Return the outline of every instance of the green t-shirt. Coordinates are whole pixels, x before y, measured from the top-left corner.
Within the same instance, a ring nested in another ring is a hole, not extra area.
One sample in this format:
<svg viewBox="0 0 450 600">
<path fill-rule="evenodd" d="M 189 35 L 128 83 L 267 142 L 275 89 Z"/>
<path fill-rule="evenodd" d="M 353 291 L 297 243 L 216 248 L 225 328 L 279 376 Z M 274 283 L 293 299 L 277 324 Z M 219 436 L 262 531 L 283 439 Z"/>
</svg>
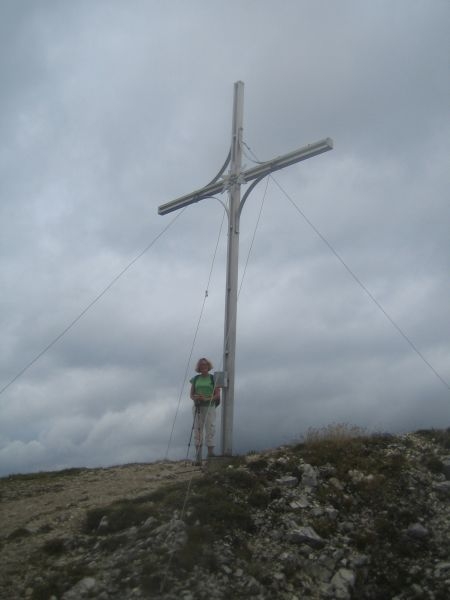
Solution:
<svg viewBox="0 0 450 600">
<path fill-rule="evenodd" d="M 208 402 L 213 396 L 214 390 L 215 388 L 212 376 L 209 373 L 206 377 L 201 375 L 192 378 L 190 381 L 191 384 L 195 384 L 195 393 L 198 394 L 203 395 Z"/>
</svg>

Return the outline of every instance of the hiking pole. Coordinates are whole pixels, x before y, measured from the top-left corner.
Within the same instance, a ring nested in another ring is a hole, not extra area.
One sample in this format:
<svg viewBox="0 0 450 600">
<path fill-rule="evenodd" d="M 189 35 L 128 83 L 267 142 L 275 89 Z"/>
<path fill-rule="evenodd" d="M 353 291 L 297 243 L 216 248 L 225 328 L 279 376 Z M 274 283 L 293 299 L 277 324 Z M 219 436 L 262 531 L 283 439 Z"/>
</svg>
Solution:
<svg viewBox="0 0 450 600">
<path fill-rule="evenodd" d="M 187 450 L 186 461 L 187 462 L 189 455 L 191 443 L 195 425 L 199 411 L 199 407 L 196 403 L 195 405 L 195 409 L 192 426 Z"/>
</svg>

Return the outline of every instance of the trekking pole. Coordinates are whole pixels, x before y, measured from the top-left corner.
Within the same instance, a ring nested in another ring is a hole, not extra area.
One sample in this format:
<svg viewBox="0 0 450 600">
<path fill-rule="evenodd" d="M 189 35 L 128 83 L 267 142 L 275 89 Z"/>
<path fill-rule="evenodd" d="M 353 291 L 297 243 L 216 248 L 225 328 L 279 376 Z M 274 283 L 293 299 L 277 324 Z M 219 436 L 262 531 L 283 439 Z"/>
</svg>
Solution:
<svg viewBox="0 0 450 600">
<path fill-rule="evenodd" d="M 199 413 L 199 406 L 195 404 L 195 409 L 192 426 L 187 450 L 186 461 L 188 460 L 190 449 L 193 434 L 196 421 L 198 413 Z"/>
</svg>

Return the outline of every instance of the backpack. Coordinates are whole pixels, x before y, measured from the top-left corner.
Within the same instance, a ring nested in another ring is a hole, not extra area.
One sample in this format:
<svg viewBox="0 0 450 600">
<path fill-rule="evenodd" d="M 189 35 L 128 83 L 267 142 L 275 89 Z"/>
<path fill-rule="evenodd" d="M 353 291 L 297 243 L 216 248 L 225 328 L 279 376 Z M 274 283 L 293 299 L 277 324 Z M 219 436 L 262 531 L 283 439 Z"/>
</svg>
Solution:
<svg viewBox="0 0 450 600">
<path fill-rule="evenodd" d="M 211 380 L 211 382 L 215 390 L 215 387 L 218 387 L 215 384 L 214 376 L 210 373 L 209 376 Z M 200 376 L 200 374 L 198 374 L 194 376 L 192 383 L 193 386 L 194 384 L 194 391 L 195 389 L 195 385 L 197 380 Z M 216 407 L 220 405 L 220 398 L 213 401 Z"/>
</svg>

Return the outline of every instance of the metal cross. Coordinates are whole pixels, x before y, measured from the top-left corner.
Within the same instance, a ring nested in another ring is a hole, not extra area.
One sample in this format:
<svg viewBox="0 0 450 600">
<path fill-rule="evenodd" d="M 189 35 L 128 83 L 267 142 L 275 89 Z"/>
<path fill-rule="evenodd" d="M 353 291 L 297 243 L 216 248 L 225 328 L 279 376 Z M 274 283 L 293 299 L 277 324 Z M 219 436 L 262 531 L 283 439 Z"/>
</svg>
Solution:
<svg viewBox="0 0 450 600">
<path fill-rule="evenodd" d="M 164 215 L 228 190 L 229 198 L 227 209 L 228 219 L 228 241 L 223 356 L 224 383 L 222 405 L 221 447 L 223 455 L 232 455 L 232 440 L 234 399 L 237 308 L 239 237 L 239 222 L 242 209 L 249 194 L 262 179 L 273 172 L 333 149 L 333 142 L 329 137 L 273 159 L 242 172 L 243 110 L 244 82 L 239 81 L 234 84 L 234 94 L 231 151 L 220 172 L 207 186 L 158 207 L 158 214 Z M 253 182 L 241 200 L 241 185 Z M 225 176 L 221 177 L 229 163 L 229 173 Z"/>
</svg>

